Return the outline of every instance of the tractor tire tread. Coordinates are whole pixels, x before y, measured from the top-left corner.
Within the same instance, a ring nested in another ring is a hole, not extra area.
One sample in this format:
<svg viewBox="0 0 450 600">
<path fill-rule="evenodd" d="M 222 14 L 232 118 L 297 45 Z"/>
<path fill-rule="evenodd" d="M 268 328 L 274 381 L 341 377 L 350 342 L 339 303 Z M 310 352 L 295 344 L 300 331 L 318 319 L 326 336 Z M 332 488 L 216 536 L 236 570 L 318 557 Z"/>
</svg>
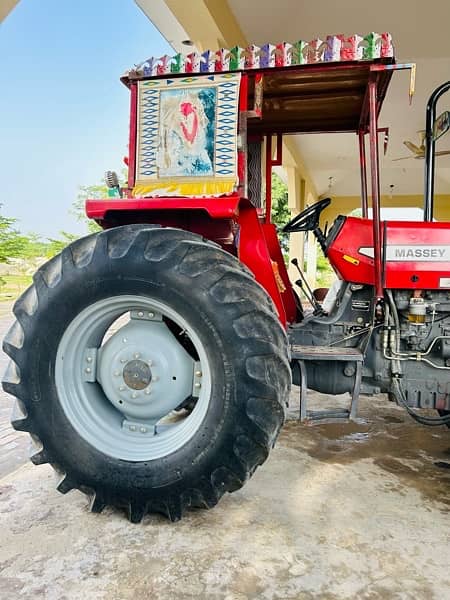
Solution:
<svg viewBox="0 0 450 600">
<path fill-rule="evenodd" d="M 50 463 L 61 476 L 57 488 L 63 494 L 73 489 L 80 489 L 91 496 L 90 510 L 99 513 L 108 505 L 124 508 L 130 521 L 139 523 L 148 512 L 160 512 L 173 521 L 179 520 L 189 507 L 214 507 L 225 492 L 237 491 L 265 460 L 274 444 L 284 420 L 284 404 L 289 392 L 291 373 L 289 365 L 287 336 L 278 319 L 272 301 L 247 268 L 233 256 L 202 237 L 182 230 L 142 225 L 115 228 L 88 236 L 73 243 L 39 269 L 35 275 L 33 283 L 16 302 L 13 311 L 17 319 L 4 339 L 3 350 L 12 359 L 3 381 L 3 390 L 17 397 L 12 419 L 13 428 L 31 433 L 35 448 L 31 459 L 34 464 Z M 176 268 L 179 273 L 204 286 L 208 285 L 208 300 L 232 322 L 230 328 L 237 341 L 246 347 L 245 374 L 246 400 L 231 448 L 230 456 L 223 456 L 223 463 L 195 482 L 195 486 L 167 496 L 166 500 L 134 497 L 124 498 L 101 488 L 93 489 L 81 481 L 58 462 L 57 452 L 45 448 L 39 436 L 39 428 L 33 417 L 33 401 L 20 377 L 21 365 L 27 362 L 26 341 L 33 330 L 33 322 L 39 320 L 40 305 L 48 303 L 52 293 L 73 270 L 89 269 L 98 261 L 121 259 L 138 246 L 141 250 L 141 256 L 150 263 L 164 261 L 168 268 Z"/>
</svg>

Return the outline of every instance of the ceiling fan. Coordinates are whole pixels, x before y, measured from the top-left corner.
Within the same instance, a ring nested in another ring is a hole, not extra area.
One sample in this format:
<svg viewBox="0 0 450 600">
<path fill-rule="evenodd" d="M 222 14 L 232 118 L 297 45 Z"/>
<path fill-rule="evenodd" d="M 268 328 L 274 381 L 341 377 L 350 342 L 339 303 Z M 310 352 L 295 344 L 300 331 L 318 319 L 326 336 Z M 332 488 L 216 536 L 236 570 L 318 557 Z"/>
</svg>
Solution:
<svg viewBox="0 0 450 600">
<path fill-rule="evenodd" d="M 425 130 L 418 131 L 419 136 L 420 146 L 418 146 L 414 143 L 408 140 L 403 141 L 403 144 L 411 151 L 412 155 L 395 159 L 392 160 L 395 161 L 404 160 L 413 158 L 418 159 L 425 159 Z M 434 156 L 450 155 L 450 150 L 445 150 L 443 151 L 436 151 Z"/>
</svg>

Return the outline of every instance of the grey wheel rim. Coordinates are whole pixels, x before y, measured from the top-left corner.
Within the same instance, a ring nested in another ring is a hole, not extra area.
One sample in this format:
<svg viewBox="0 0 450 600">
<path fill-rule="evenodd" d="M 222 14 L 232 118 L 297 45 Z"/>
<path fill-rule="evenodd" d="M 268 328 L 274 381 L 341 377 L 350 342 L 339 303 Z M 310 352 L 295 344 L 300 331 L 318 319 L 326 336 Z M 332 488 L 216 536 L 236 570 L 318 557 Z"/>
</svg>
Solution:
<svg viewBox="0 0 450 600">
<path fill-rule="evenodd" d="M 137 462 L 157 459 L 175 452 L 189 441 L 201 427 L 209 406 L 211 394 L 211 370 L 203 343 L 186 319 L 167 304 L 153 299 L 131 295 L 106 298 L 89 306 L 79 313 L 66 329 L 58 347 L 55 366 L 55 382 L 60 403 L 69 421 L 80 436 L 99 451 L 114 458 Z M 198 356 L 194 358 L 187 352 L 167 326 L 162 317 L 170 319 L 187 334 Z M 190 395 L 196 399 L 195 407 L 189 415 L 185 411 L 173 412 Z M 108 331 L 114 322 L 114 332 Z M 109 339 L 104 339 L 107 331 L 110 335 Z"/>
</svg>

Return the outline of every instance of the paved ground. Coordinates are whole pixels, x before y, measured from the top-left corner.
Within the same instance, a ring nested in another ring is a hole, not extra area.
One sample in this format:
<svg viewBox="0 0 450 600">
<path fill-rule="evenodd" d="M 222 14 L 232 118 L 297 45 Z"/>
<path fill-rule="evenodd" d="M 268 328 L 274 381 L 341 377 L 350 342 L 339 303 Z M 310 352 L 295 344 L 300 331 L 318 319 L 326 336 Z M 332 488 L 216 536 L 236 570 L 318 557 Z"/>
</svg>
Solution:
<svg viewBox="0 0 450 600">
<path fill-rule="evenodd" d="M 97 516 L 87 511 L 85 498 L 78 491 L 62 496 L 55 491 L 52 470 L 48 465 L 37 467 L 28 464 L 0 480 L 0 598 L 63 600 L 139 600 L 214 599 L 235 600 L 258 599 L 405 599 L 444 600 L 450 597 L 450 576 L 448 567 L 450 471 L 435 465 L 449 460 L 450 433 L 443 428 L 426 429 L 409 420 L 402 411 L 380 397 L 373 402 L 362 398 L 362 418 L 357 424 L 306 426 L 292 420 L 287 423 L 268 461 L 242 490 L 224 498 L 215 510 L 191 512 L 181 523 L 171 524 L 159 516 L 146 517 L 141 525 L 130 525 L 121 512 L 109 510 Z"/>
<path fill-rule="evenodd" d="M 0 388 L 0 479 L 17 468 L 28 460 L 29 436 L 25 433 L 21 432 L 17 432 L 10 426 L 10 419 L 14 400 Z M 9 359 L 1 349 L 1 341 L 14 320 L 11 311 L 11 304 L 0 303 L 0 376 L 2 376 L 8 363 Z"/>
</svg>

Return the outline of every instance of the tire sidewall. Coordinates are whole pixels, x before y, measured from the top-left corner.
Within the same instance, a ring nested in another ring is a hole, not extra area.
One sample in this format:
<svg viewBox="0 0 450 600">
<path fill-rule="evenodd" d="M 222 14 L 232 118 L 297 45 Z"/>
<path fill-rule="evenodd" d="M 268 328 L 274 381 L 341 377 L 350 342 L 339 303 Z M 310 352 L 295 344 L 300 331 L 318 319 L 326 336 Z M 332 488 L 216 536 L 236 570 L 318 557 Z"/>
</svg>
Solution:
<svg viewBox="0 0 450 600">
<path fill-rule="evenodd" d="M 247 376 L 245 369 L 245 355 L 236 356 L 234 346 L 237 341 L 233 326 L 233 306 L 221 305 L 222 314 L 217 315 L 217 307 L 211 306 L 207 278 L 197 277 L 194 285 L 191 279 L 176 268 L 177 257 L 149 264 L 143 255 L 141 248 L 136 247 L 119 259 L 107 260 L 107 252 L 96 252 L 90 264 L 81 270 L 64 258 L 64 276 L 57 286 L 40 293 L 39 315 L 34 320 L 30 349 L 23 379 L 30 382 L 30 393 L 37 432 L 47 450 L 75 480 L 82 480 L 84 485 L 114 489 L 115 494 L 129 490 L 130 486 L 141 491 L 148 489 L 155 497 L 155 489 L 162 488 L 166 496 L 168 487 L 174 490 L 195 486 L 197 481 L 221 466 L 224 457 L 232 452 L 233 439 L 245 428 L 245 383 Z M 202 425 L 186 444 L 167 456 L 152 460 L 134 462 L 116 459 L 103 454 L 82 438 L 69 421 L 61 405 L 55 383 L 55 363 L 57 351 L 63 333 L 80 311 L 97 301 L 113 296 L 129 294 L 159 300 L 169 305 L 195 330 L 206 352 L 213 377 L 210 402 Z M 239 402 L 236 387 L 236 381 L 244 382 L 239 391 Z"/>
</svg>

